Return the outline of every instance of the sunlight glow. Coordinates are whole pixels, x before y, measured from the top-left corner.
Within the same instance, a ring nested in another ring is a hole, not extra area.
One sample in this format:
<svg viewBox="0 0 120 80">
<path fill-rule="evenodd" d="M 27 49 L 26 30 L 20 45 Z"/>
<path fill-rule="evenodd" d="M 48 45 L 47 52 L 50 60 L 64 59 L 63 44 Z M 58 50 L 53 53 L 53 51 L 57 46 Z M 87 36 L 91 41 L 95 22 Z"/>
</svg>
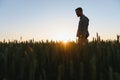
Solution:
<svg viewBox="0 0 120 80">
<path fill-rule="evenodd" d="M 70 39 L 69 40 L 70 36 L 69 34 L 61 33 L 62 34 L 57 34 L 55 37 L 57 41 L 64 41 L 62 42 L 67 43 Z"/>
</svg>

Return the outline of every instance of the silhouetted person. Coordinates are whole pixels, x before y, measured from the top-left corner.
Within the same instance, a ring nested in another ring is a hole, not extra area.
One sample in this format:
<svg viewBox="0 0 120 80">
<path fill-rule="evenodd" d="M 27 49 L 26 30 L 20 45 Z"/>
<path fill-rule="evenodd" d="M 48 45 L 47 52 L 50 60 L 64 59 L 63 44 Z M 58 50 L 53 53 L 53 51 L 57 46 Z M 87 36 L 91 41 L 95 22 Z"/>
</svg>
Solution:
<svg viewBox="0 0 120 80">
<path fill-rule="evenodd" d="M 76 14 L 79 18 L 80 16 L 80 20 L 78 26 L 77 35 L 76 35 L 78 38 L 78 42 L 81 42 L 79 43 L 83 42 L 82 43 L 87 42 L 88 42 L 87 37 L 88 39 L 89 34 L 88 30 L 89 20 L 83 13 L 83 9 L 80 7 L 76 9 L 75 8 Z"/>
</svg>

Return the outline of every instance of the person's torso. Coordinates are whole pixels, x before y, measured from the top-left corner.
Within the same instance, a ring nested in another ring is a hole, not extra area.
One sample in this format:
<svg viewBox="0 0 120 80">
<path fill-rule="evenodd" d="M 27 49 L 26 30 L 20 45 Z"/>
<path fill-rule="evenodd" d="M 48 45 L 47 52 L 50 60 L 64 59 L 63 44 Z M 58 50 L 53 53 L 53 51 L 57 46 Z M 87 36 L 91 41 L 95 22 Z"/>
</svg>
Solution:
<svg viewBox="0 0 120 80">
<path fill-rule="evenodd" d="M 82 15 L 80 18 L 79 25 L 79 29 L 81 30 L 85 28 L 83 27 L 87 27 L 88 30 L 89 20 L 85 15 Z M 85 24 L 87 25 L 84 25 Z M 86 29 L 86 31 L 87 31 L 87 30 Z"/>
</svg>

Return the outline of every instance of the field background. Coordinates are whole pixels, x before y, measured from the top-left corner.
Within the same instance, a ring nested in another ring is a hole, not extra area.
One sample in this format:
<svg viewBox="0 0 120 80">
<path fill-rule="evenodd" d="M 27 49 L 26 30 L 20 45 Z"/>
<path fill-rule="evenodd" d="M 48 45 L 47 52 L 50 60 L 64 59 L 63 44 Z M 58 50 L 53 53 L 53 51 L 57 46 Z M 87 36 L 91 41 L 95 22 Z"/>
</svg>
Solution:
<svg viewBox="0 0 120 80">
<path fill-rule="evenodd" d="M 65 42 L 46 41 L 47 42 L 42 41 L 38 42 L 30 41 L 20 42 L 16 41 L 12 42 L 0 42 L 0 80 L 120 80 L 120 44 L 119 40 L 109 41 L 103 41 L 99 39 L 99 36 L 98 38 L 93 40 L 93 41 L 87 43 L 86 45 L 82 45 L 75 42 L 71 42 L 63 43 Z"/>
</svg>

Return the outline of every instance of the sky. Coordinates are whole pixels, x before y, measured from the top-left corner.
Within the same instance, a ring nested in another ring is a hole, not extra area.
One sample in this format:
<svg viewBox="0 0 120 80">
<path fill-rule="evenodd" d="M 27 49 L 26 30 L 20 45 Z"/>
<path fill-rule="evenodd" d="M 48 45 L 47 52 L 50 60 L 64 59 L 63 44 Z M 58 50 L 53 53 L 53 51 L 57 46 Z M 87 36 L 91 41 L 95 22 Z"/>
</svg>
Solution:
<svg viewBox="0 0 120 80">
<path fill-rule="evenodd" d="M 101 37 L 103 39 L 116 39 L 116 35 L 120 35 L 120 0 L 0 0 L 0 41 L 4 40 L 20 40 L 20 37 L 22 37 L 22 40 L 29 40 L 35 38 L 33 39 L 37 41 L 44 40 L 76 40 L 76 34 L 78 26 L 79 18 L 80 17 L 77 17 L 75 13 L 75 9 L 78 7 L 82 7 L 83 9 L 84 15 L 86 15 L 89 19 L 90 20 L 89 25 L 89 31 L 90 35 L 88 39 L 91 40 L 92 40 L 93 37 L 95 37 L 97 32 Z"/>
</svg>

